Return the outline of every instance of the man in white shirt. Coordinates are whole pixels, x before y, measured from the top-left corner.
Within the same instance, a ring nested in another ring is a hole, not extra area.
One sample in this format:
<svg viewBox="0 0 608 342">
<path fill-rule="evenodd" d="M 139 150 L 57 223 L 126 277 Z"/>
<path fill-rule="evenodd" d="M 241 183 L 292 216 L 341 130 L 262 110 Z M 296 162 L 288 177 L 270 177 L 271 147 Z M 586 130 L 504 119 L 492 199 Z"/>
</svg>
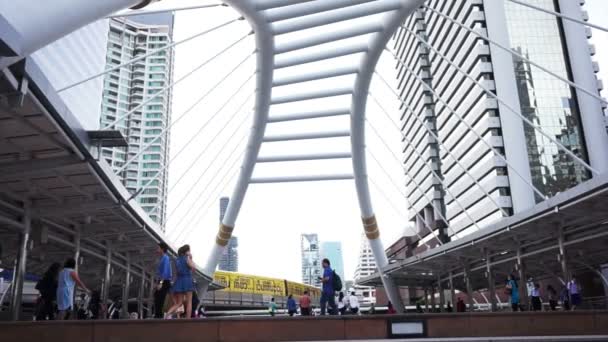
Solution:
<svg viewBox="0 0 608 342">
<path fill-rule="evenodd" d="M 353 290 L 350 295 L 348 297 L 348 301 L 351 313 L 354 314 L 358 314 L 359 308 L 359 303 L 358 299 L 355 295 L 355 293 Z"/>
</svg>

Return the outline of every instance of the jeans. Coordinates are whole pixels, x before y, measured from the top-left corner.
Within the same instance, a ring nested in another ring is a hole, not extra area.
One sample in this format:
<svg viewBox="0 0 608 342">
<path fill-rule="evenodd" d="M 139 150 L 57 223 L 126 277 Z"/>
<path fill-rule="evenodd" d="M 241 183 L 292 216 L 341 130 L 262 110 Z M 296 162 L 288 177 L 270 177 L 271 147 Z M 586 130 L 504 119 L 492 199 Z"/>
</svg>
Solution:
<svg viewBox="0 0 608 342">
<path fill-rule="evenodd" d="M 337 313 L 337 307 L 335 301 L 335 297 L 333 293 L 327 293 L 323 292 L 320 301 L 320 305 L 321 315 L 325 315 L 326 313 L 326 308 L 328 303 L 329 305 L 328 313 L 331 315 L 336 315 Z"/>
<path fill-rule="evenodd" d="M 162 283 L 161 288 L 156 290 L 154 294 L 154 318 L 163 318 L 163 309 L 165 301 L 165 298 L 171 287 L 171 282 L 168 280 L 163 280 Z"/>
</svg>

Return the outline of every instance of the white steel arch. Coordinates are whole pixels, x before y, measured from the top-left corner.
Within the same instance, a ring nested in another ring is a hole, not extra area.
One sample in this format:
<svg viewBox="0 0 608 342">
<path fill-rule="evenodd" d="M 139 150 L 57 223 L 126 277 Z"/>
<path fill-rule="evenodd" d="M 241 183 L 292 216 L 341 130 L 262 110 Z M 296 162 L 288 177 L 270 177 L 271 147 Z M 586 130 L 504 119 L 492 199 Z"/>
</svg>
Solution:
<svg viewBox="0 0 608 342">
<path fill-rule="evenodd" d="M 315 1 L 295 0 L 225 0 L 249 21 L 256 35 L 257 59 L 257 78 L 256 101 L 253 125 L 238 180 L 206 265 L 205 271 L 211 275 L 217 266 L 219 259 L 233 232 L 236 220 L 249 184 L 260 183 L 333 180 L 354 178 L 365 232 L 380 270 L 389 265 L 380 237 L 378 226 L 371 202 L 365 154 L 365 113 L 370 84 L 378 60 L 386 44 L 402 22 L 422 4 L 424 0 L 336 0 L 332 1 L 320 0 Z M 301 156 L 283 156 L 260 159 L 258 155 L 263 142 L 297 140 L 350 136 L 351 153 L 306 155 L 305 160 L 317 160 L 343 158 L 352 158 L 353 176 L 337 175 L 251 179 L 256 162 L 304 160 Z M 350 132 L 333 132 L 314 135 L 299 135 L 275 137 L 264 137 L 267 122 L 314 119 L 320 117 L 350 114 Z M 272 105 L 334 96 L 351 95 L 351 109 L 330 113 L 300 113 L 276 119 L 269 119 L 269 110 Z M 364 52 L 357 65 L 347 66 L 328 71 L 321 70 L 304 75 L 279 79 L 274 79 L 274 68 L 282 68 L 349 55 L 360 52 Z M 272 97 L 272 87 L 340 76 L 355 73 L 355 81 L 352 87 L 345 88 L 316 90 L 309 93 L 290 94 L 279 97 Z M 356 26 L 345 30 L 309 36 L 303 39 L 276 45 L 274 36 L 376 14 L 382 15 L 376 22 Z M 295 58 L 283 58 L 276 62 L 276 55 L 358 36 L 360 41 L 350 47 L 328 48 L 324 51 L 301 55 Z M 389 277 L 385 275 L 382 282 L 392 303 L 402 303 L 397 287 Z M 398 312 L 404 311 L 402 305 L 396 305 Z"/>
</svg>

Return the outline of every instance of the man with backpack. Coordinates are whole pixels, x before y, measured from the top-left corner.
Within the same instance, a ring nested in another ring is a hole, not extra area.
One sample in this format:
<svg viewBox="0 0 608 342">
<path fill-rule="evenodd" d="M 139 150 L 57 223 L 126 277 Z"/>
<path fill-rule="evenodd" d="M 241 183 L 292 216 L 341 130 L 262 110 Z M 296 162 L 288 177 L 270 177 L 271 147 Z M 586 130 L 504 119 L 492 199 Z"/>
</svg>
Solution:
<svg viewBox="0 0 608 342">
<path fill-rule="evenodd" d="M 329 303 L 329 309 L 328 311 L 330 315 L 337 315 L 337 308 L 335 300 L 335 296 L 336 288 L 339 292 L 342 288 L 342 283 L 340 277 L 331 269 L 329 260 L 326 258 L 322 260 L 323 272 L 323 276 L 320 278 L 322 282 L 322 293 L 320 303 L 321 315 L 325 315 L 327 306 Z"/>
</svg>

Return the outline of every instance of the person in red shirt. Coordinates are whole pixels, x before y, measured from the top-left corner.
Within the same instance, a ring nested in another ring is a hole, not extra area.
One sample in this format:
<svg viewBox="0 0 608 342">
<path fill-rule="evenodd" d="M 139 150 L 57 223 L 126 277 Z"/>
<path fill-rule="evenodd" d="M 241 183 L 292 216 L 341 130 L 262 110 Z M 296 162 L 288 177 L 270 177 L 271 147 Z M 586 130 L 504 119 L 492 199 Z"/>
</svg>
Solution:
<svg viewBox="0 0 608 342">
<path fill-rule="evenodd" d="M 395 314 L 397 313 L 393 306 L 391 302 L 389 300 L 388 305 L 388 309 L 387 313 L 390 314 Z"/>
<path fill-rule="evenodd" d="M 311 300 L 308 291 L 305 291 L 303 295 L 300 298 L 300 307 L 301 315 L 304 316 L 310 316 L 311 314 L 310 307 L 311 309 Z"/>
</svg>

